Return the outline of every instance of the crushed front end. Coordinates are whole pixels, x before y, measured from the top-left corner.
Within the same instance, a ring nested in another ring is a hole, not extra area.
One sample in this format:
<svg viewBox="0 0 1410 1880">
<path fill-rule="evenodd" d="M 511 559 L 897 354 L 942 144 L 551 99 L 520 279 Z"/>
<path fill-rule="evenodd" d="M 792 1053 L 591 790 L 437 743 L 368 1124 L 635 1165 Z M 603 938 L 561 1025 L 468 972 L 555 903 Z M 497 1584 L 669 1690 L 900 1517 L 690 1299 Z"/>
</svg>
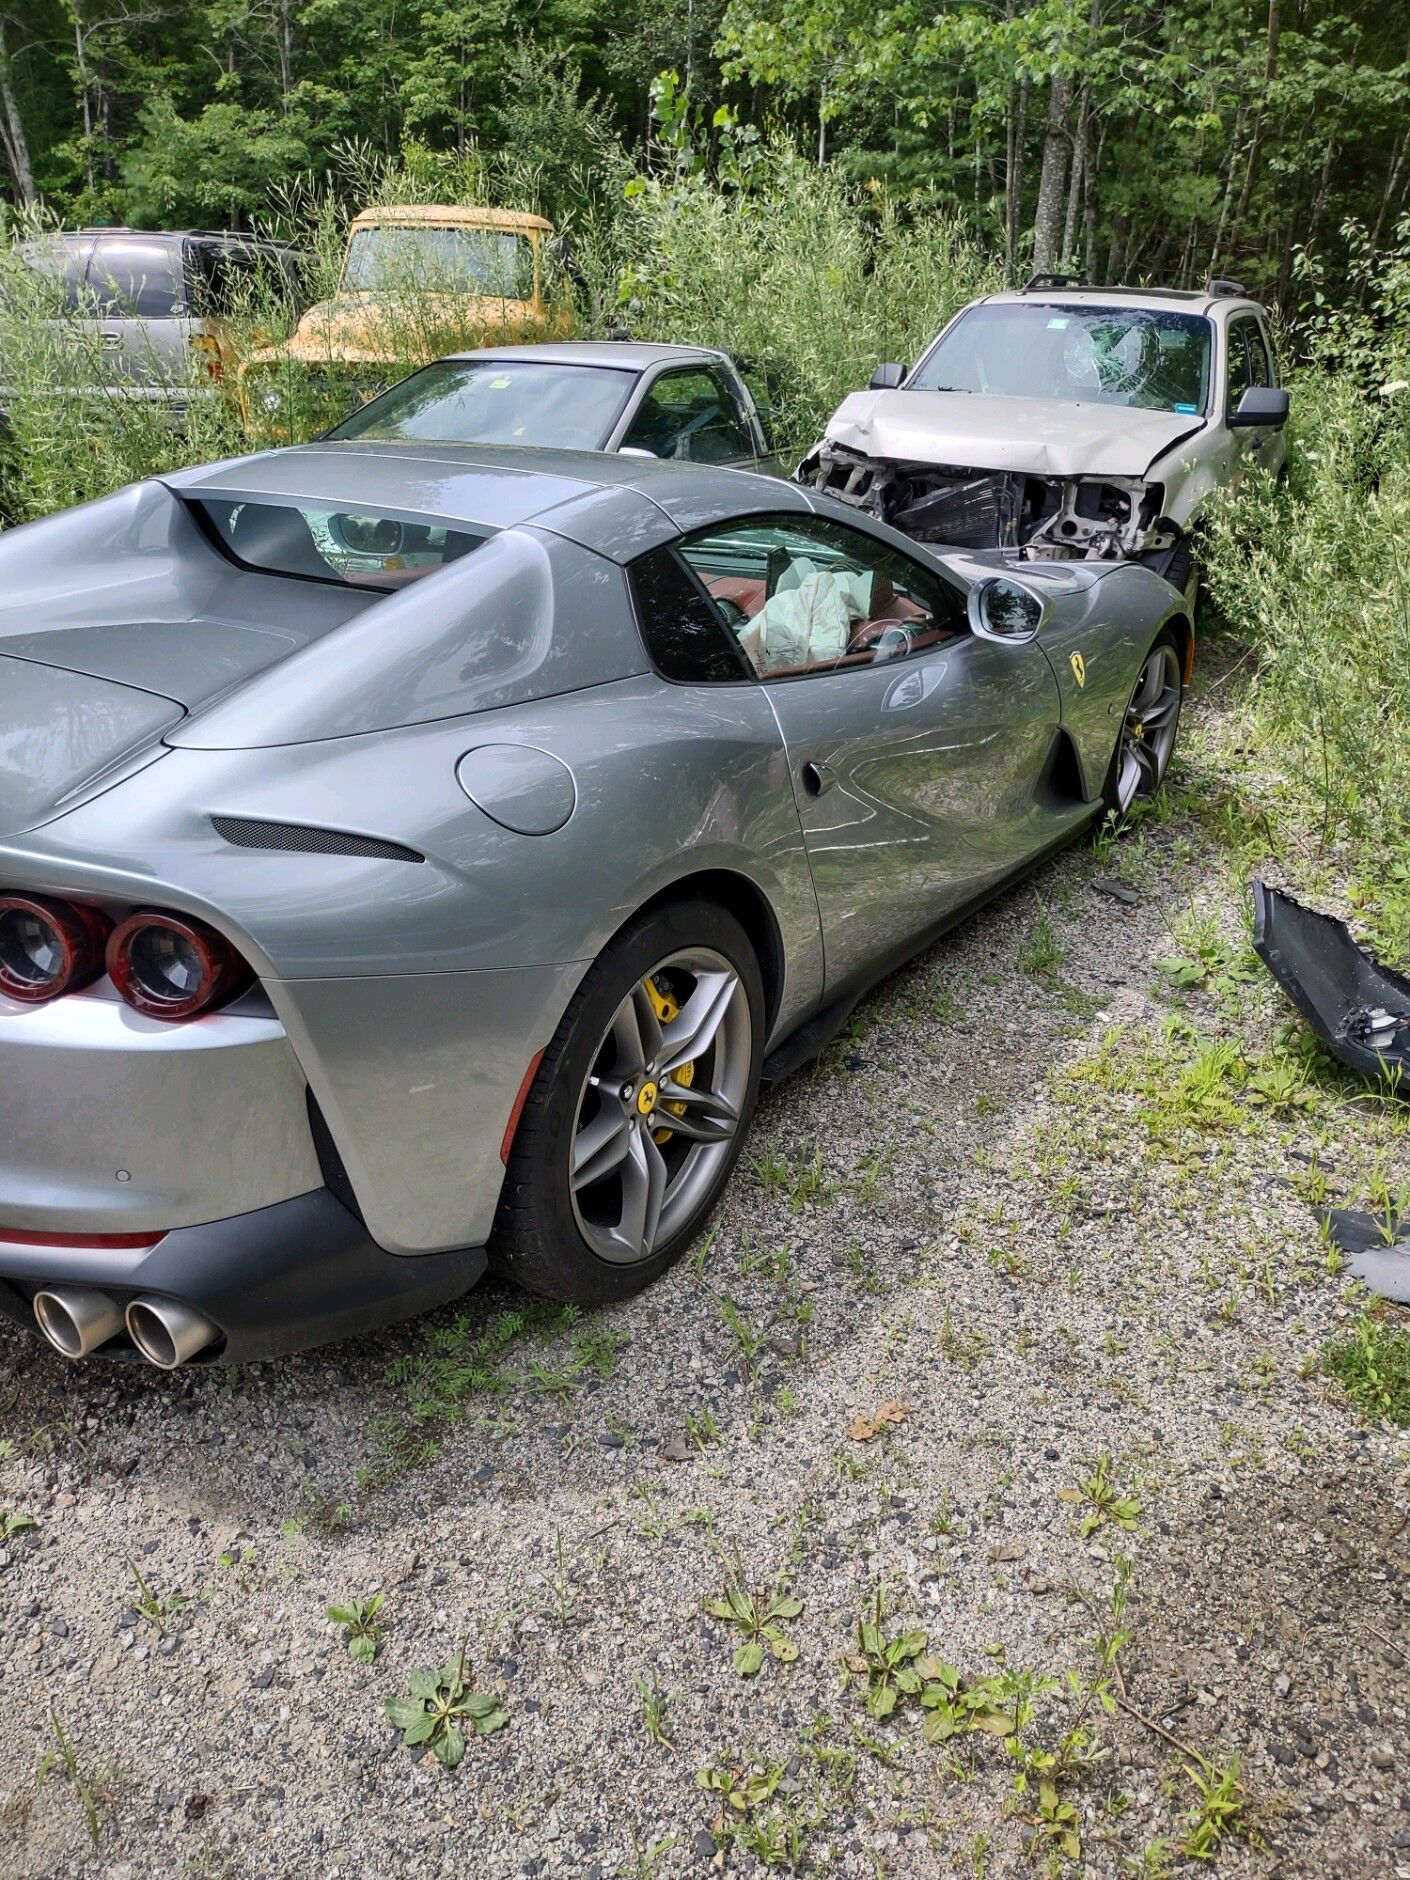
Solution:
<svg viewBox="0 0 1410 1880">
<path fill-rule="evenodd" d="M 1133 559 L 1172 547 L 1178 534 L 1162 515 L 1164 489 L 1160 483 L 1115 476 L 1061 476 L 874 457 L 826 438 L 800 464 L 797 479 L 925 542 L 970 549 L 1006 548 L 1030 559 Z"/>
</svg>

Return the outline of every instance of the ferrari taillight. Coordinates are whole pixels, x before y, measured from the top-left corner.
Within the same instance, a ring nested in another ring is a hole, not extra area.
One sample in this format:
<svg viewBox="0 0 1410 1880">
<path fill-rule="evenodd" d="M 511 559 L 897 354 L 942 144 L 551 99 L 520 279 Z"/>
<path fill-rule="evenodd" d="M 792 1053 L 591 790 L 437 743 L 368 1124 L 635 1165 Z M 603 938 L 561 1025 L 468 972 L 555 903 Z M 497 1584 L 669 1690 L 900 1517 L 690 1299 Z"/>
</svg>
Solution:
<svg viewBox="0 0 1410 1880">
<path fill-rule="evenodd" d="M 248 965 L 223 936 L 197 919 L 144 910 L 125 919 L 109 936 L 106 953 L 107 970 L 117 991 L 128 1004 L 147 1015 L 170 1020 L 187 1020 L 218 1007 L 240 992 L 252 977 Z"/>
<path fill-rule="evenodd" d="M 105 943 L 112 926 L 107 917 L 95 908 L 44 896 L 0 893 L 0 991 L 24 1003 L 44 1003 L 91 982 L 103 972 Z"/>
</svg>

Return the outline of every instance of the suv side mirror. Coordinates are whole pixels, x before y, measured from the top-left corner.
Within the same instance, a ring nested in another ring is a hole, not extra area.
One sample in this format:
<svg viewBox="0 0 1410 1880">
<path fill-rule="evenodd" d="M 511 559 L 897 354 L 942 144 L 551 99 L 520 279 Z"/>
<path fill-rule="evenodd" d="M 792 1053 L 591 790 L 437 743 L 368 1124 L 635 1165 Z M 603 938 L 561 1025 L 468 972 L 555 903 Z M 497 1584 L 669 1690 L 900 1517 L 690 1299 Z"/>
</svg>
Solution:
<svg viewBox="0 0 1410 1880">
<path fill-rule="evenodd" d="M 869 382 L 869 389 L 881 390 L 896 389 L 902 385 L 907 375 L 908 369 L 904 363 L 889 362 L 878 365 L 874 371 Z"/>
<path fill-rule="evenodd" d="M 1290 396 L 1286 389 L 1253 386 L 1244 392 L 1237 408 L 1229 414 L 1227 421 L 1229 428 L 1266 428 L 1283 429 L 1289 416 Z"/>
</svg>

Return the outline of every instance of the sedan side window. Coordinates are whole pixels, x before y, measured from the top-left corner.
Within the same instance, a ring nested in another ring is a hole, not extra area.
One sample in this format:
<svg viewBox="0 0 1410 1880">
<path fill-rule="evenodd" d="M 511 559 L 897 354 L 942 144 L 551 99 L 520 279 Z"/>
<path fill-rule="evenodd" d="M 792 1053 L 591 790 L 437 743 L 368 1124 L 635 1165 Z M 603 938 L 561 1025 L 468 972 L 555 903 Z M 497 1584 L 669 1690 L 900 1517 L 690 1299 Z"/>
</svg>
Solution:
<svg viewBox="0 0 1410 1880">
<path fill-rule="evenodd" d="M 753 456 L 753 445 L 738 415 L 734 399 L 714 372 L 703 368 L 662 374 L 649 389 L 622 444 L 664 459 L 722 465 Z"/>
<path fill-rule="evenodd" d="M 908 658 L 962 634 L 966 619 L 957 593 L 944 581 L 885 544 L 843 524 L 817 517 L 748 519 L 695 535 L 681 544 L 679 553 L 701 582 L 758 676 L 769 681 Z"/>
</svg>

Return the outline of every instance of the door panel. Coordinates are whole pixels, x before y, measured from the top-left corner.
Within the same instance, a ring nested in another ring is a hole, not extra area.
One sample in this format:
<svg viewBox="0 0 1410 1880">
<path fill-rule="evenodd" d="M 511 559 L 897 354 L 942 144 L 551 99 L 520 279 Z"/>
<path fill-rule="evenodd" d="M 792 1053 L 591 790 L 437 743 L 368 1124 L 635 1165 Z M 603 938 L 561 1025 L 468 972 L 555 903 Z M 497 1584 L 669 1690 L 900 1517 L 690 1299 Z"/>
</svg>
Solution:
<svg viewBox="0 0 1410 1880">
<path fill-rule="evenodd" d="M 1036 645 L 1006 645 L 964 636 L 910 660 L 816 673 L 765 687 L 783 734 L 821 911 L 828 993 L 835 993 L 883 957 L 896 954 L 958 907 L 1001 879 L 1061 833 L 1061 823 L 1039 803 L 1039 784 L 1059 721 L 1059 695 L 1050 667 Z"/>
</svg>

